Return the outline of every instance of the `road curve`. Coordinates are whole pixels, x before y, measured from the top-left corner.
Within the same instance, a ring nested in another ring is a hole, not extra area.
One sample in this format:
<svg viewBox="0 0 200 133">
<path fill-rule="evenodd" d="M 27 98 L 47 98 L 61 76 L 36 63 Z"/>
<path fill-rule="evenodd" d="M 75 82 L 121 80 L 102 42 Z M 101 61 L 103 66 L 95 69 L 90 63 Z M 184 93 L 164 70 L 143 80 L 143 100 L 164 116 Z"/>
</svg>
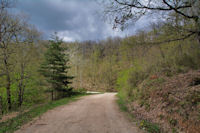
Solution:
<svg viewBox="0 0 200 133">
<path fill-rule="evenodd" d="M 120 112 L 115 100 L 116 100 L 115 93 L 104 93 L 106 94 L 102 94 L 86 96 L 75 102 L 73 102 L 67 105 L 59 107 L 49 111 L 40 117 L 24 126 L 19 130 L 15 132 L 18 133 L 142 133 L 135 125 L 125 118 L 124 113 Z"/>
</svg>

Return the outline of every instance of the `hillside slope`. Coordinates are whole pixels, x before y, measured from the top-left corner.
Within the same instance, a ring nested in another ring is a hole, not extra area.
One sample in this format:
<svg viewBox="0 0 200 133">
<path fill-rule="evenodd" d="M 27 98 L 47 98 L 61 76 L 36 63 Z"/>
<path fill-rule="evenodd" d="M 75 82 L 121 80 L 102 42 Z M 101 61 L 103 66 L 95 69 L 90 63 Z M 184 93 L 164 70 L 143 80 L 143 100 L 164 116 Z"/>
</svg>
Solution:
<svg viewBox="0 0 200 133">
<path fill-rule="evenodd" d="M 161 128 L 161 132 L 180 132 L 195 133 L 199 133 L 200 129 L 200 70 L 196 71 L 191 71 L 187 73 L 178 75 L 171 77 L 165 77 L 154 75 L 143 81 L 138 87 L 141 92 L 137 92 L 138 96 L 132 101 L 127 104 L 129 112 L 132 114 L 138 119 L 149 121 L 153 123 L 157 123 Z M 140 124 L 141 128 L 145 125 L 143 120 Z"/>
</svg>

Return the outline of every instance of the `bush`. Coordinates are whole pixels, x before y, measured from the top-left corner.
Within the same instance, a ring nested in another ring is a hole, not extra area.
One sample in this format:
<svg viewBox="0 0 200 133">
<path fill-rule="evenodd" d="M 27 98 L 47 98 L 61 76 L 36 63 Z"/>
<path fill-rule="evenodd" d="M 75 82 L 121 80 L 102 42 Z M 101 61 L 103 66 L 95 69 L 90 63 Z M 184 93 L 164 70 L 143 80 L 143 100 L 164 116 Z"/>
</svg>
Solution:
<svg viewBox="0 0 200 133">
<path fill-rule="evenodd" d="M 116 85 L 119 94 L 118 96 L 122 99 L 126 100 L 131 101 L 135 99 L 135 93 L 137 90 L 137 88 L 136 88 L 138 84 L 144 80 L 147 76 L 147 74 L 144 74 L 146 73 L 142 71 L 141 67 L 138 66 L 138 65 L 134 65 L 136 66 L 129 69 L 123 71 L 119 73 L 117 81 L 117 87 Z"/>
</svg>

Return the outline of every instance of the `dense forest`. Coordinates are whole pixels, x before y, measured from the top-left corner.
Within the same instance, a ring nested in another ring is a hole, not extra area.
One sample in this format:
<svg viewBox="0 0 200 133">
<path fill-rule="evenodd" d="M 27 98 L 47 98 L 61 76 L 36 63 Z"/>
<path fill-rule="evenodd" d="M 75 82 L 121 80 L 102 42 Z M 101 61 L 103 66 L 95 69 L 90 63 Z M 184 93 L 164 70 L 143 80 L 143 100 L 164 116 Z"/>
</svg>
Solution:
<svg viewBox="0 0 200 133">
<path fill-rule="evenodd" d="M 72 89 L 82 91 L 86 90 L 106 92 L 118 92 L 118 102 L 123 109 L 135 115 L 138 119 L 143 120 L 141 126 L 147 128 L 149 123 L 148 122 L 158 123 L 165 128 L 157 130 L 157 125 L 153 126 L 153 129 L 149 129 L 149 132 L 158 132 L 163 131 L 178 132 L 182 130 L 187 132 L 194 133 L 199 131 L 200 119 L 200 71 L 200 53 L 199 30 L 199 17 L 185 16 L 178 10 L 174 12 L 170 12 L 165 20 L 152 23 L 148 30 L 141 30 L 131 36 L 123 37 L 112 37 L 99 41 L 65 42 L 57 38 L 50 41 L 42 39 L 42 33 L 37 30 L 34 26 L 29 24 L 25 20 L 22 15 L 9 14 L 10 3 L 6 1 L 1 1 L 0 10 L 0 107 L 1 115 L 21 109 L 26 109 L 34 105 L 45 103 L 71 95 Z M 134 18 L 129 14 L 122 14 L 115 21 L 114 26 L 124 26 L 128 20 Z M 108 14 L 113 13 L 109 7 L 110 11 L 106 10 Z M 161 109 L 160 112 L 155 110 Z M 128 10 L 122 12 L 127 13 Z M 124 3 L 117 3 L 122 5 Z M 149 113 L 152 117 L 147 115 Z M 72 82 L 71 86 L 68 85 Z"/>
</svg>

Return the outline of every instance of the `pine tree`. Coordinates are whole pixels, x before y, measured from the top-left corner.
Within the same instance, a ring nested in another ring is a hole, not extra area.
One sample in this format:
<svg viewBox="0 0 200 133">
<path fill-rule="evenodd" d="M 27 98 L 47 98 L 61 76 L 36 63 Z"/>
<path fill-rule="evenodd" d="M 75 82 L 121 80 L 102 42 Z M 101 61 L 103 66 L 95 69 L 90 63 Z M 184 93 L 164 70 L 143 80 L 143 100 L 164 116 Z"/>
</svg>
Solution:
<svg viewBox="0 0 200 133">
<path fill-rule="evenodd" d="M 41 65 L 40 71 L 42 75 L 46 78 L 47 81 L 51 86 L 50 90 L 52 94 L 52 99 L 53 101 L 56 93 L 58 98 L 63 97 L 70 94 L 72 88 L 69 87 L 70 81 L 73 77 L 69 76 L 68 75 L 68 69 L 71 68 L 67 65 L 69 61 L 68 55 L 66 53 L 65 55 L 66 48 L 64 48 L 60 45 L 62 45 L 62 40 L 60 40 L 57 36 L 52 40 L 50 40 L 50 44 L 44 56 L 45 60 L 44 61 Z"/>
</svg>

